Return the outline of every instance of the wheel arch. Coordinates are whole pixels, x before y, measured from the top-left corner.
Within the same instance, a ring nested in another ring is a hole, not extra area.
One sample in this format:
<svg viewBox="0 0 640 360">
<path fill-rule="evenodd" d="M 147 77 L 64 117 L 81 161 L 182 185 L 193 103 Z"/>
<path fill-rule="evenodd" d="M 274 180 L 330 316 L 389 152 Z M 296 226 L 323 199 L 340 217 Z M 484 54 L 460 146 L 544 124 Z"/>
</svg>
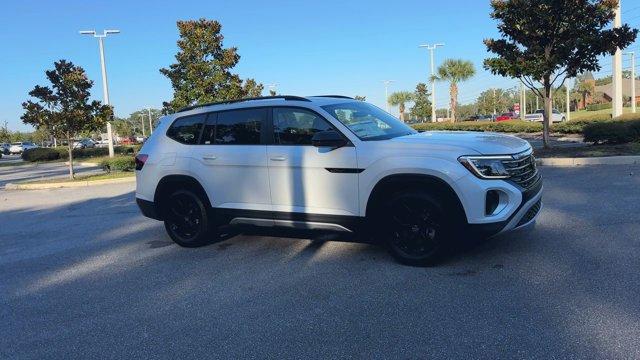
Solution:
<svg viewBox="0 0 640 360">
<path fill-rule="evenodd" d="M 154 201 L 160 210 L 160 215 L 162 215 L 163 203 L 166 198 L 170 195 L 173 190 L 184 189 L 193 191 L 200 196 L 203 202 L 211 209 L 211 204 L 207 192 L 199 181 L 194 177 L 187 175 L 166 175 L 159 181 L 154 194 Z"/>
<path fill-rule="evenodd" d="M 433 175 L 405 173 L 403 174 L 394 174 L 386 176 L 378 181 L 371 191 L 367 200 L 365 214 L 367 218 L 373 215 L 378 205 L 388 196 L 400 190 L 417 189 L 426 190 L 444 201 L 447 208 L 454 211 L 466 222 L 467 217 L 461 200 L 455 190 L 445 180 Z"/>
</svg>

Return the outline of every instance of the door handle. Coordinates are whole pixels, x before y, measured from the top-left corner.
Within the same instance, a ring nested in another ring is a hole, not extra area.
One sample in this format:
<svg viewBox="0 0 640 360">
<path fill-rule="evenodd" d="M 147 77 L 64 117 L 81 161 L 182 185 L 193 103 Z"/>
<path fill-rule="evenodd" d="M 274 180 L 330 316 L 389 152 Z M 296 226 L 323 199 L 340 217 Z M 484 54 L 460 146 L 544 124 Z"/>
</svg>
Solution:
<svg viewBox="0 0 640 360">
<path fill-rule="evenodd" d="M 211 155 L 203 155 L 202 158 L 204 160 L 213 160 L 217 159 L 217 156 Z"/>
<path fill-rule="evenodd" d="M 270 158 L 272 161 L 284 161 L 287 159 L 283 156 L 278 156 Z"/>
</svg>

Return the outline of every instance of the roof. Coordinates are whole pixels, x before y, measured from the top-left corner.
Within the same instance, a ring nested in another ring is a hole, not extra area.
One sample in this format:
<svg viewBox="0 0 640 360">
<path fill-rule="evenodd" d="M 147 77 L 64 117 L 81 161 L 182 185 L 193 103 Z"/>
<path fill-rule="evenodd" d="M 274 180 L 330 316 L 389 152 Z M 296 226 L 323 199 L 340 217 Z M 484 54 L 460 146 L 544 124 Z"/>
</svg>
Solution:
<svg viewBox="0 0 640 360">
<path fill-rule="evenodd" d="M 595 89 L 596 93 L 600 92 L 606 94 L 609 98 L 613 98 L 613 83 L 608 83 L 610 84 L 596 86 Z M 631 79 L 623 78 L 622 81 L 622 93 L 624 97 L 631 97 L 631 89 L 632 81 Z M 640 80 L 635 80 L 636 91 L 636 95 L 640 97 Z"/>
</svg>

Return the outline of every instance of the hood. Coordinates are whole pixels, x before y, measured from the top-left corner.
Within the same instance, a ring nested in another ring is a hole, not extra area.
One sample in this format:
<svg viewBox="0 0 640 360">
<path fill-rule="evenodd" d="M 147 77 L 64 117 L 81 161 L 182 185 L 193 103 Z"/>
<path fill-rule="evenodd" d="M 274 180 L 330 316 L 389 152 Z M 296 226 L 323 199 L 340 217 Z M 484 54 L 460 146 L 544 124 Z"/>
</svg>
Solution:
<svg viewBox="0 0 640 360">
<path fill-rule="evenodd" d="M 430 131 L 394 138 L 392 141 L 414 144 L 453 146 L 462 148 L 466 148 L 484 155 L 496 155 L 513 154 L 525 151 L 530 148 L 530 144 L 524 140 L 514 136 L 488 132 L 448 131 Z"/>
</svg>

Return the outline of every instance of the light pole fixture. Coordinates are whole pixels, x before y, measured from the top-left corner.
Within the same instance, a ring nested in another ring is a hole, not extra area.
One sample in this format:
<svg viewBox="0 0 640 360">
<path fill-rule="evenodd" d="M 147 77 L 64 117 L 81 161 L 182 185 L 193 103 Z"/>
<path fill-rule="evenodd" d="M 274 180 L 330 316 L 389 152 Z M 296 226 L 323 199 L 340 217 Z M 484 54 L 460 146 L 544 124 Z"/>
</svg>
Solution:
<svg viewBox="0 0 640 360">
<path fill-rule="evenodd" d="M 631 64 L 630 68 L 631 74 L 631 109 L 632 113 L 636 113 L 637 109 L 635 108 L 637 107 L 636 102 L 636 83 L 635 66 L 636 68 L 635 61 L 635 52 L 627 52 L 626 54 L 630 56 Z"/>
<path fill-rule="evenodd" d="M 98 39 L 99 46 L 101 67 L 103 90 L 103 101 L 105 105 L 110 105 L 108 87 L 106 68 L 104 51 L 104 47 L 103 40 L 109 35 L 116 34 L 120 33 L 120 30 L 108 29 L 110 30 L 104 30 L 102 34 L 98 34 L 95 30 L 88 30 L 78 31 L 82 35 L 90 35 Z M 113 142 L 113 138 L 111 126 L 111 122 L 109 120 L 107 123 L 107 130 L 109 154 L 110 158 L 114 156 Z"/>
<path fill-rule="evenodd" d="M 388 88 L 391 83 L 395 82 L 395 80 L 383 80 L 383 82 L 385 86 L 385 99 L 386 111 L 389 112 L 388 92 Z"/>
<path fill-rule="evenodd" d="M 437 47 L 441 47 L 445 45 L 444 43 L 437 43 L 432 45 L 424 44 L 418 46 L 424 48 L 430 51 L 430 65 L 431 75 L 430 80 L 432 89 L 431 99 L 432 97 L 432 117 L 431 121 L 434 122 L 436 121 L 436 110 L 435 87 L 435 74 L 434 55 L 434 51 Z"/>
</svg>

